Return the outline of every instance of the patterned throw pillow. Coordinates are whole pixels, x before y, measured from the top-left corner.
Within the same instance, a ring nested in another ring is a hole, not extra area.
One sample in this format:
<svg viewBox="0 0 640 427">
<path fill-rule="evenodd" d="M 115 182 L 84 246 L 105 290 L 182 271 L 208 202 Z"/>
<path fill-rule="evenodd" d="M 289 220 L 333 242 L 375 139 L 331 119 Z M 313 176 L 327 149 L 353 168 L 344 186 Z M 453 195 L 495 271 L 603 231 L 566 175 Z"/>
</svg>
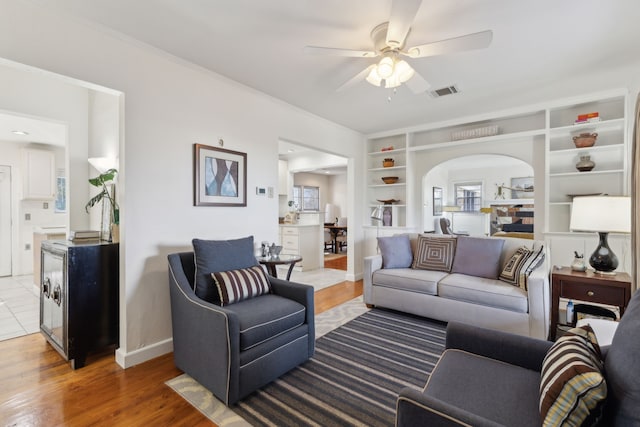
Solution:
<svg viewBox="0 0 640 427">
<path fill-rule="evenodd" d="M 579 328 L 572 329 L 557 340 L 548 351 L 542 363 L 539 407 L 544 426 L 585 425 L 593 425 L 598 418 L 607 395 L 607 387 L 602 372 L 603 368 L 600 349 L 593 331 L 588 324 Z"/>
<path fill-rule="evenodd" d="M 456 238 L 452 237 L 437 237 L 418 235 L 416 250 L 413 260 L 412 268 L 430 270 L 450 272 L 454 257 L 456 248 Z"/>
<path fill-rule="evenodd" d="M 542 263 L 545 255 L 543 245 L 536 249 L 530 249 L 524 246 L 517 249 L 517 250 L 505 264 L 500 274 L 499 279 L 507 283 L 517 286 L 526 291 L 528 290 L 527 280 L 530 273 Z"/>
<path fill-rule="evenodd" d="M 232 304 L 237 302 L 264 294 L 269 293 L 271 288 L 270 283 L 262 267 L 258 265 L 249 268 L 243 269 L 212 273 L 211 275 L 215 282 L 218 290 L 221 306 Z"/>
</svg>

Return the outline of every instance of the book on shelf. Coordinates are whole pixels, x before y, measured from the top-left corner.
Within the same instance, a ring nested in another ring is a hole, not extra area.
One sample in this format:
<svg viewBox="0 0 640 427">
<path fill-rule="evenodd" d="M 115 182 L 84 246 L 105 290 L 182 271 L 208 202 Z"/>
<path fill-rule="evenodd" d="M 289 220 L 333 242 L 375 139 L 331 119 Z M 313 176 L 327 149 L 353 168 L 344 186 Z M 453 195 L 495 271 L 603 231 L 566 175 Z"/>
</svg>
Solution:
<svg viewBox="0 0 640 427">
<path fill-rule="evenodd" d="M 575 120 L 574 124 L 576 125 L 580 124 L 591 123 L 599 122 L 601 121 L 600 117 L 592 117 L 594 118 L 582 119 L 583 120 L 579 119 Z"/>
<path fill-rule="evenodd" d="M 100 232 L 96 230 L 81 230 L 77 231 L 72 229 L 69 233 L 68 239 L 74 241 L 80 239 L 86 239 L 95 240 L 100 238 Z"/>
</svg>

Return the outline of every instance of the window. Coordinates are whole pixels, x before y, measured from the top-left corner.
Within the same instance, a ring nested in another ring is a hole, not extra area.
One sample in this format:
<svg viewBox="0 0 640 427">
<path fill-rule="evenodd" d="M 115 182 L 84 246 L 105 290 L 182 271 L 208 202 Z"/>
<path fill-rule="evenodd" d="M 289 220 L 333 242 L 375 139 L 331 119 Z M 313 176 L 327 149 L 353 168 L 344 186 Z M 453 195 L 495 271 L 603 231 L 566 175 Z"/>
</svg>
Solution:
<svg viewBox="0 0 640 427">
<path fill-rule="evenodd" d="M 482 183 L 474 182 L 476 183 L 465 183 L 455 184 L 456 205 L 460 207 L 463 212 L 472 212 L 479 211 L 482 203 Z"/>
<path fill-rule="evenodd" d="M 296 207 L 303 211 L 319 211 L 319 187 L 307 186 L 299 186 L 297 185 L 293 187 L 293 196 Z"/>
</svg>

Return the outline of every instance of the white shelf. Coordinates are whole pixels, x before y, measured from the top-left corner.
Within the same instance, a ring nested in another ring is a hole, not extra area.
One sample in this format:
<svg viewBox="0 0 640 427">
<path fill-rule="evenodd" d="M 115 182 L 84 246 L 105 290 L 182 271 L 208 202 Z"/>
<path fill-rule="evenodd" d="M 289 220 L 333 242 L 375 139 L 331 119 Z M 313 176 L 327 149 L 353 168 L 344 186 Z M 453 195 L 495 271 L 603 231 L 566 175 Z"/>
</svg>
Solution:
<svg viewBox="0 0 640 427">
<path fill-rule="evenodd" d="M 561 136 L 572 136 L 584 132 L 598 130 L 596 131 L 619 130 L 624 128 L 625 118 L 616 118 L 618 119 L 602 120 L 598 122 L 594 122 L 550 128 L 550 135 L 554 137 Z"/>
<path fill-rule="evenodd" d="M 406 152 L 406 149 L 402 148 L 401 148 L 396 149 L 383 151 L 379 151 L 369 152 L 368 155 L 371 156 L 383 156 L 397 154 L 402 154 Z"/>
<path fill-rule="evenodd" d="M 406 186 L 406 183 L 396 183 L 394 184 L 369 184 L 368 187 L 371 188 L 387 188 L 398 187 L 402 187 Z"/>
<path fill-rule="evenodd" d="M 378 172 L 382 171 L 399 170 L 405 170 L 406 168 L 406 166 L 392 166 L 394 167 L 389 167 L 371 168 L 367 170 L 370 172 Z"/>
<path fill-rule="evenodd" d="M 529 139 L 538 136 L 545 136 L 545 129 L 538 129 L 534 130 L 501 134 L 484 137 L 459 140 L 450 140 L 413 146 L 408 149 L 411 152 L 436 149 L 436 148 L 449 147 L 472 144 L 496 142 L 511 140 L 516 140 Z"/>
<path fill-rule="evenodd" d="M 549 178 L 561 177 L 584 176 L 594 175 L 613 174 L 619 174 L 625 171 L 622 169 L 613 169 L 611 170 L 605 170 L 599 171 L 595 170 L 584 172 L 577 171 L 575 172 L 557 173 L 549 174 Z"/>
</svg>

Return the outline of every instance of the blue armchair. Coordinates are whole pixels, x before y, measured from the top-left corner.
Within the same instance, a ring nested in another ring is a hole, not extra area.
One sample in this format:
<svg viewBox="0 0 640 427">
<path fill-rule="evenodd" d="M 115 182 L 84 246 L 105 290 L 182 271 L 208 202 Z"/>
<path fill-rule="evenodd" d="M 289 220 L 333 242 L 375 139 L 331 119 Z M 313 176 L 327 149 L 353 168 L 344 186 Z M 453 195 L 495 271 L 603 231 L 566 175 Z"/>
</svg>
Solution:
<svg viewBox="0 0 640 427">
<path fill-rule="evenodd" d="M 281 280 L 268 276 L 272 292 L 225 306 L 212 303 L 198 297 L 194 288 L 196 265 L 193 252 L 168 254 L 170 295 L 173 333 L 174 358 L 176 366 L 199 382 L 227 405 L 231 405 L 305 361 L 314 354 L 315 339 L 313 287 Z"/>
</svg>

